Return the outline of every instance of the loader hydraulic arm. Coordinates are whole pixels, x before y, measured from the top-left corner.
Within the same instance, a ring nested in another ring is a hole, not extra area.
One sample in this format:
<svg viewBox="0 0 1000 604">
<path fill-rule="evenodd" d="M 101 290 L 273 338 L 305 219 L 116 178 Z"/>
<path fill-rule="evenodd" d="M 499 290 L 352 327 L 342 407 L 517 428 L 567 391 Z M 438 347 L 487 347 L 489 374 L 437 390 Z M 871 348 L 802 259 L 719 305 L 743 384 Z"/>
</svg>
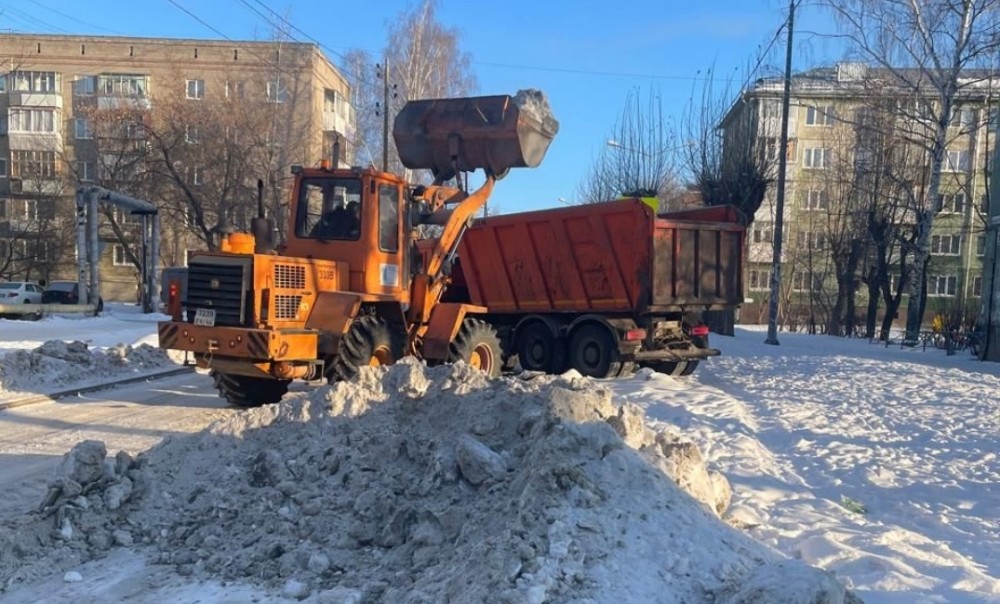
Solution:
<svg viewBox="0 0 1000 604">
<path fill-rule="evenodd" d="M 413 282 L 412 304 L 409 313 L 410 324 L 423 325 L 428 321 L 432 308 L 440 300 L 448 281 L 442 273 L 446 260 L 456 251 L 462 235 L 472 218 L 485 204 L 491 195 L 496 180 L 494 176 L 488 173 L 482 186 L 455 206 L 447 222 L 430 255 L 424 272 L 416 276 Z"/>
</svg>

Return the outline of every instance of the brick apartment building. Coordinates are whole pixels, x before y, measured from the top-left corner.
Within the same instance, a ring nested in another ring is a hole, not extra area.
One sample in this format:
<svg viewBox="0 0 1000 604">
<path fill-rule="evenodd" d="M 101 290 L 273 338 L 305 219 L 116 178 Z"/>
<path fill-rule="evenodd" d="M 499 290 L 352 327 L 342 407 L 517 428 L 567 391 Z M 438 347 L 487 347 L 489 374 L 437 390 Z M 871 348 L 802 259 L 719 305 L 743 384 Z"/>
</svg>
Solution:
<svg viewBox="0 0 1000 604">
<path fill-rule="evenodd" d="M 56 35 L 4 34 L 0 36 L 0 240 L 0 279 L 50 280 L 75 276 L 74 193 L 79 186 L 93 184 L 149 200 L 162 209 L 161 266 L 184 265 L 188 249 L 204 249 L 207 226 L 217 223 L 224 212 L 226 222 L 239 229 L 248 223 L 258 177 L 268 183 L 269 205 L 280 220 L 291 164 L 314 164 L 322 157 L 329 157 L 335 134 L 342 140 L 342 160 L 349 160 L 355 128 L 348 82 L 315 45 L 272 41 L 256 42 Z M 130 260 L 135 255 L 134 218 L 115 211 L 102 224 L 102 296 L 108 300 L 136 301 L 138 272 Z M 222 156 L 226 147 L 243 159 L 259 148 L 234 180 L 229 166 L 237 155 Z M 202 198 L 216 202 L 215 197 L 228 199 L 225 204 L 203 207 L 201 233 L 192 222 Z M 178 146 L 166 147 L 180 119 L 189 120 Z M 224 129 L 216 123 L 238 113 L 245 121 L 227 121 Z M 228 178 L 225 192 L 212 186 Z"/>
</svg>

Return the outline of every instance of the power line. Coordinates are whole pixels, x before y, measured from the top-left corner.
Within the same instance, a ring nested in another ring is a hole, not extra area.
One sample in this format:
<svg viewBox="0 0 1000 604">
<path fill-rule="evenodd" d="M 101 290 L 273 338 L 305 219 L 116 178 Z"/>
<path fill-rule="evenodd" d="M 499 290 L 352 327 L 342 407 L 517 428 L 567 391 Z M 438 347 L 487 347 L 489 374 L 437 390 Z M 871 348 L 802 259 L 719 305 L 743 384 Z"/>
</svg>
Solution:
<svg viewBox="0 0 1000 604">
<path fill-rule="evenodd" d="M 194 19 L 201 24 L 213 32 L 227 40 L 234 41 L 230 37 L 220 31 L 174 0 L 166 0 L 171 4 Z"/>
<path fill-rule="evenodd" d="M 96 29 L 118 35 L 126 35 L 121 32 L 113 30 L 87 22 L 41 3 L 36 0 L 29 0 L 29 2 L 53 13 L 81 24 Z"/>
<path fill-rule="evenodd" d="M 327 45 L 319 41 L 297 26 L 289 20 L 276 12 L 260 0 L 253 0 L 265 10 L 276 18 L 287 27 L 299 33 L 307 39 L 330 53 L 339 57 L 344 61 L 348 61 L 348 57 L 343 54 L 338 52 Z M 283 29 L 248 3 L 247 0 L 238 0 L 244 5 L 271 25 L 278 29 Z M 374 87 L 378 85 L 357 74 L 345 72 L 342 73 L 347 77 L 351 77 L 360 82 Z"/>
</svg>

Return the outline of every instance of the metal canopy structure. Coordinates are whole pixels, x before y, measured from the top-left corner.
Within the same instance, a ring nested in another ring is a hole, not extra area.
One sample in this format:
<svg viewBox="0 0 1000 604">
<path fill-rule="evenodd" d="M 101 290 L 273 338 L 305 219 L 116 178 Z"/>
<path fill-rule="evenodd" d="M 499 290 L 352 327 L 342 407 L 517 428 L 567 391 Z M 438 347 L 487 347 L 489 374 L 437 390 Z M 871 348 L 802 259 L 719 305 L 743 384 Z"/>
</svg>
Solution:
<svg viewBox="0 0 1000 604">
<path fill-rule="evenodd" d="M 80 187 L 76 194 L 78 279 L 80 290 L 88 292 L 87 304 L 97 307 L 100 288 L 100 272 L 99 268 L 101 251 L 99 227 L 100 223 L 99 204 L 105 203 L 127 210 L 132 214 L 140 216 L 141 236 L 141 265 L 143 296 L 143 311 L 148 313 L 157 311 L 159 304 L 159 271 L 158 266 L 160 230 L 158 210 L 152 203 L 117 193 L 100 187 Z"/>
</svg>

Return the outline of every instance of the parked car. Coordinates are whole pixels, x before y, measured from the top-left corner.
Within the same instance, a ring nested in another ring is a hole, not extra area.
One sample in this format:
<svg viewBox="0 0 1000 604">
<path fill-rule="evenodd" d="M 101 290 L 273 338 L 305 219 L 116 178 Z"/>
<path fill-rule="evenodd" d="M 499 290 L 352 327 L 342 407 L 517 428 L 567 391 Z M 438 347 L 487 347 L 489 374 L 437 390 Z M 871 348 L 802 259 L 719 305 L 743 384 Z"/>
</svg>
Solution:
<svg viewBox="0 0 1000 604">
<path fill-rule="evenodd" d="M 43 289 L 35 283 L 31 282 L 5 282 L 0 284 L 0 304 L 4 305 L 25 304 L 37 304 L 41 303 L 43 294 Z M 41 313 L 37 313 L 32 315 L 20 315 L 37 320 L 41 318 Z"/>
<path fill-rule="evenodd" d="M 41 300 L 43 304 L 77 304 L 81 303 L 81 299 L 79 283 L 74 281 L 52 281 L 42 294 Z M 103 311 L 103 297 L 98 296 L 97 312 Z M 86 302 L 87 294 L 86 285 L 83 291 L 82 301 Z"/>
</svg>

